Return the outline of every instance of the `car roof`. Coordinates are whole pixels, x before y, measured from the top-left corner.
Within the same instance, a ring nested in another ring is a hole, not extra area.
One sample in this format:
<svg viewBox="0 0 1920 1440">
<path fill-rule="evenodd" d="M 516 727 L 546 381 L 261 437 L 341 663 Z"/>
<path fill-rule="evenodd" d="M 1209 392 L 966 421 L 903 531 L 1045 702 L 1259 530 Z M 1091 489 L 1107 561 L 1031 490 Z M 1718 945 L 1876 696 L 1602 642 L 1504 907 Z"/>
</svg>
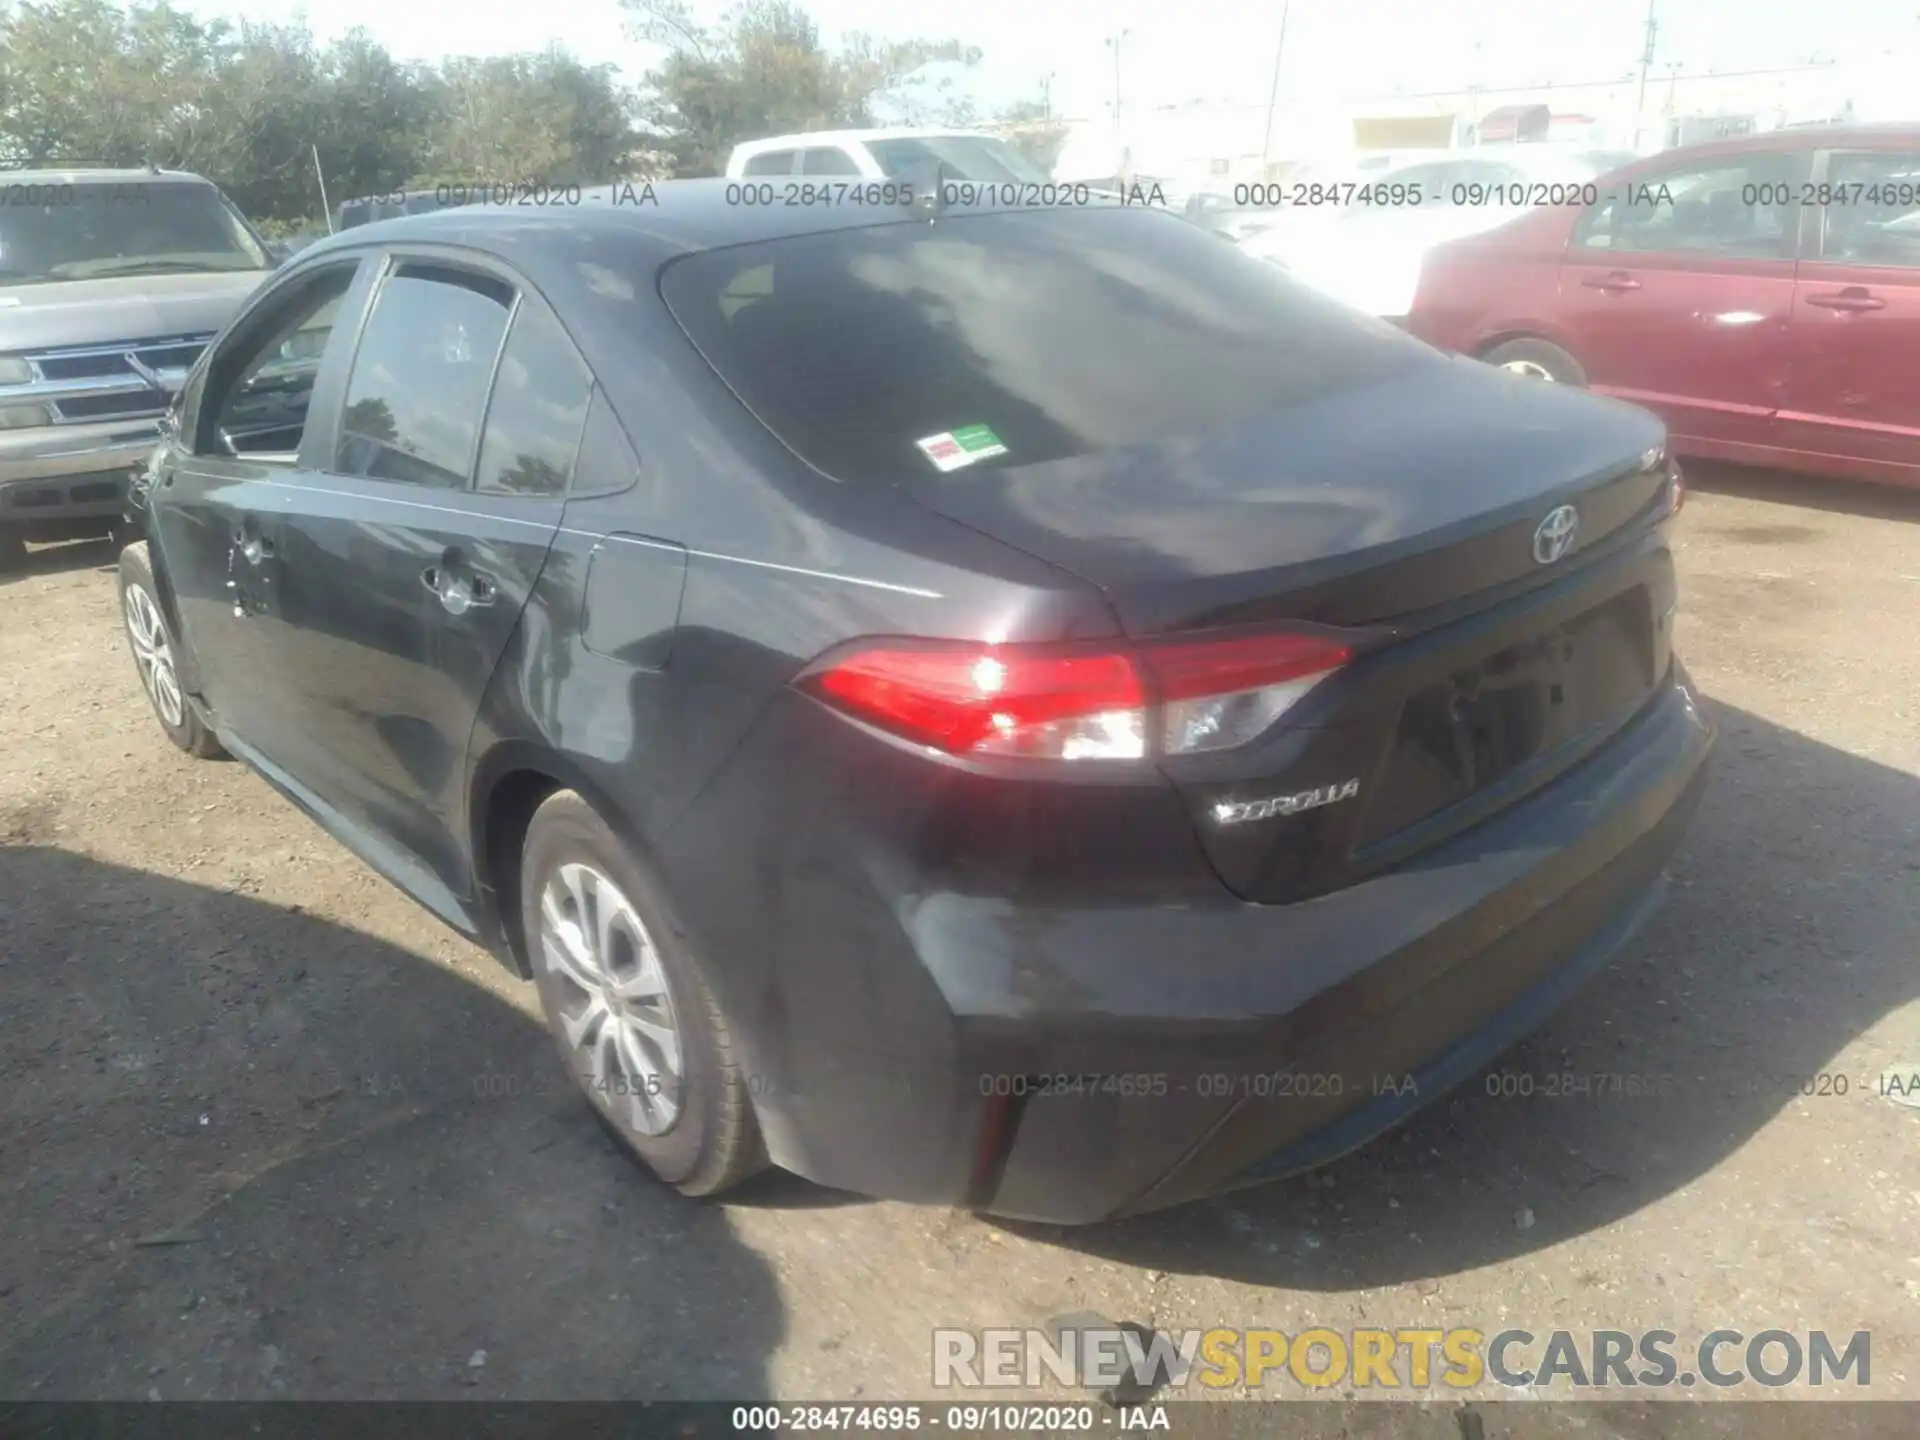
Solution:
<svg viewBox="0 0 1920 1440">
<path fill-rule="evenodd" d="M 753 152 L 769 148 L 846 143 L 863 144 L 871 141 L 892 139 L 969 138 L 991 139 L 996 137 L 977 130 L 941 128 L 867 128 L 809 132 L 797 132 L 743 142 L 734 147 L 735 152 Z"/>
<path fill-rule="evenodd" d="M 9 185 L 108 183 L 129 184 L 190 183 L 211 186 L 212 182 L 201 176 L 190 172 L 142 167 L 137 168 L 48 166 L 34 169 L 0 169 L 0 180 Z"/>
<path fill-rule="evenodd" d="M 711 178 L 629 183 L 584 189 L 578 205 L 532 207 L 471 204 L 373 222 L 339 232 L 302 252 L 302 257 L 403 241 L 470 248 L 534 269 L 541 258 L 625 236 L 644 240 L 660 262 L 688 253 L 802 235 L 925 219 L 903 204 L 760 205 L 739 203 L 740 181 Z M 979 204 L 953 212 L 957 216 L 1017 210 L 1022 206 Z M 849 181 L 847 185 L 864 190 L 908 183 L 903 181 Z M 1097 198 L 1090 208 L 1123 208 Z"/>
<path fill-rule="evenodd" d="M 1665 149 L 1637 159 L 1636 165 L 1723 154 L 1734 155 L 1760 150 L 1810 150 L 1860 145 L 1878 148 L 1890 143 L 1920 145 L 1920 125 L 1910 121 L 1869 124 L 1820 124 L 1786 127 Z"/>
</svg>

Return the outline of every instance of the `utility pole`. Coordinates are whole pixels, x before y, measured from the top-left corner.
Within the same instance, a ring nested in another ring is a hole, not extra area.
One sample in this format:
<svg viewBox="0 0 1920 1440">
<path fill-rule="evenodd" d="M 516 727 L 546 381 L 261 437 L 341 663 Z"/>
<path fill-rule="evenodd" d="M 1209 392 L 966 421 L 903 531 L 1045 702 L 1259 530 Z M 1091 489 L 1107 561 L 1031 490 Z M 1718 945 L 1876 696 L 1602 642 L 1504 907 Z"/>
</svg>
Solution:
<svg viewBox="0 0 1920 1440">
<path fill-rule="evenodd" d="M 1121 49 L 1123 40 L 1132 33 L 1130 29 L 1122 29 L 1115 35 L 1108 37 L 1106 43 L 1113 55 L 1114 95 L 1112 104 L 1114 124 L 1117 133 L 1120 129 L 1122 108 L 1121 65 Z"/>
<path fill-rule="evenodd" d="M 1282 0 L 1278 37 L 1275 52 L 1269 102 L 1267 109 L 1265 131 L 1263 137 L 1261 179 L 1265 181 L 1270 160 L 1270 151 L 1280 80 L 1290 5 L 1290 0 Z"/>
<path fill-rule="evenodd" d="M 1637 153 L 1641 144 L 1643 132 L 1643 116 L 1648 75 L 1655 59 L 1658 23 L 1656 18 L 1657 0 L 1649 0 L 1648 12 L 1645 24 L 1645 43 L 1640 66 L 1635 121 L 1633 148 Z"/>
</svg>

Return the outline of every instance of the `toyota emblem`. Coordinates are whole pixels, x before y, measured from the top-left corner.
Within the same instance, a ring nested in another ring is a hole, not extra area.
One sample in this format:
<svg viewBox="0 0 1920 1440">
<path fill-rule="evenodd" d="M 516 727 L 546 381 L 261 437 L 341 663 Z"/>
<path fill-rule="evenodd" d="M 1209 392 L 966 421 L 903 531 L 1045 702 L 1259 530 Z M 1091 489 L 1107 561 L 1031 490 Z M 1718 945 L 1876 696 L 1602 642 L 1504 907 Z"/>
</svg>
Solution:
<svg viewBox="0 0 1920 1440">
<path fill-rule="evenodd" d="M 1579 514 L 1573 505 L 1562 505 L 1548 513 L 1535 530 L 1532 542 L 1533 557 L 1538 564 L 1549 565 L 1561 559 L 1572 547 L 1579 528 Z"/>
</svg>

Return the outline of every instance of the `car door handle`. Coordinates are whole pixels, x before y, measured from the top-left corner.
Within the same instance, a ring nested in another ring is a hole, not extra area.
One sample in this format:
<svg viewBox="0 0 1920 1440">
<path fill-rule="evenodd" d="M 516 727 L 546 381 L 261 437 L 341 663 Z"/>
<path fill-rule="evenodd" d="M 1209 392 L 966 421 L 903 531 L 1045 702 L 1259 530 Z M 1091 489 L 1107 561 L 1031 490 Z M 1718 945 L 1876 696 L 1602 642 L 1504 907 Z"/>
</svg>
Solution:
<svg viewBox="0 0 1920 1440">
<path fill-rule="evenodd" d="M 435 594 L 443 608 L 451 615 L 461 615 L 474 608 L 491 605 L 497 596 L 496 588 L 485 577 L 463 574 L 450 566 L 427 567 L 422 573 L 423 584 Z"/>
<path fill-rule="evenodd" d="M 1623 293 L 1638 290 L 1642 284 L 1624 272 L 1613 272 L 1607 275 L 1584 278 L 1581 283 L 1586 287 L 1596 289 L 1611 293 Z"/>
<path fill-rule="evenodd" d="M 233 535 L 234 544 L 243 558 L 250 564 L 256 566 L 275 555 L 274 547 L 271 541 L 250 526 L 244 525 L 235 528 Z"/>
<path fill-rule="evenodd" d="M 1843 312 L 1862 312 L 1884 309 L 1887 302 L 1874 296 L 1862 287 L 1849 287 L 1838 292 L 1804 296 L 1805 302 L 1811 306 Z"/>
</svg>

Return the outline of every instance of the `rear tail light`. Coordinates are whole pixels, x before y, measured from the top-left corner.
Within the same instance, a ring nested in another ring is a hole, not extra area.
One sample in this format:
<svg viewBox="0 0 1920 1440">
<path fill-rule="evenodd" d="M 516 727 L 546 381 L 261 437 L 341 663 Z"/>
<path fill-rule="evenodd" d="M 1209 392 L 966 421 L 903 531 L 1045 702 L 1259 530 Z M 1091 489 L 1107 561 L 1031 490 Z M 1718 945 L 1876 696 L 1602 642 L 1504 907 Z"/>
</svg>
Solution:
<svg viewBox="0 0 1920 1440">
<path fill-rule="evenodd" d="M 1023 757 L 1061 760 L 1140 759 L 1156 753 L 1188 754 L 1232 748 L 1258 736 L 1351 658 L 1352 646 L 1338 638 L 1292 630 L 1153 640 L 1130 645 L 998 646 L 915 640 L 877 640 L 828 657 L 800 676 L 798 686 L 841 711 L 908 740 L 958 755 Z"/>
</svg>

